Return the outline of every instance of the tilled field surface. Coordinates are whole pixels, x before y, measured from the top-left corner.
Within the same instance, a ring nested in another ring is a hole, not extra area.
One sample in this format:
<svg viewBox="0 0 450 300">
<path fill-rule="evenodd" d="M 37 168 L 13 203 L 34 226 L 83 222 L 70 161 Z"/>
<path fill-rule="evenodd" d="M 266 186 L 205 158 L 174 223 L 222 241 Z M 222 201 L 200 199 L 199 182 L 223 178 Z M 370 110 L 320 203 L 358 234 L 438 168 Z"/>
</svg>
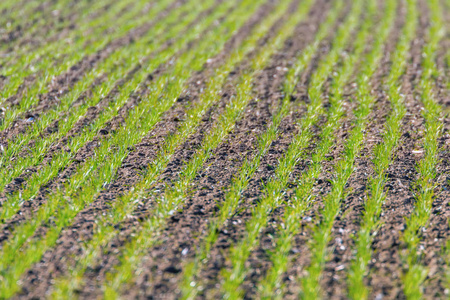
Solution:
<svg viewBox="0 0 450 300">
<path fill-rule="evenodd" d="M 450 1 L 446 0 L 157 0 L 77 0 L 4 0 L 0 4 L 0 299 L 299 299 L 449 299 L 450 290 Z"/>
</svg>

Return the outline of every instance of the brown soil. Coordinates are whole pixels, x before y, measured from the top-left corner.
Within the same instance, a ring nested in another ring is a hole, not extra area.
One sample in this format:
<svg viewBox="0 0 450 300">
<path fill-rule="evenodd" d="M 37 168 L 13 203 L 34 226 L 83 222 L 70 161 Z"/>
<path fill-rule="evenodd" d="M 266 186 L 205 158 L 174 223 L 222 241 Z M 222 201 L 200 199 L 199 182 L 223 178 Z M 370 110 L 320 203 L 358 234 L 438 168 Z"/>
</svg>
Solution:
<svg viewBox="0 0 450 300">
<path fill-rule="evenodd" d="M 282 85 L 287 71 L 306 47 L 313 41 L 332 4 L 330 0 L 316 0 L 307 18 L 295 27 L 295 33 L 270 60 L 268 67 L 258 73 L 253 86 L 253 97 L 234 129 L 213 153 L 194 180 L 191 191 L 180 209 L 169 218 L 155 245 L 149 249 L 140 266 L 140 273 L 122 291 L 125 299 L 175 299 L 181 296 L 180 284 L 186 267 L 195 257 L 208 229 L 208 224 L 216 216 L 231 181 L 246 159 L 253 158 L 260 134 L 269 126 L 282 98 Z M 55 246 L 45 253 L 40 261 L 27 270 L 20 279 L 22 289 L 14 298 L 39 299 L 48 296 L 56 279 L 67 274 L 84 252 L 83 245 L 92 238 L 95 224 L 118 198 L 139 182 L 142 173 L 158 154 L 167 136 L 178 129 L 186 117 L 186 110 L 197 101 L 208 80 L 259 22 L 263 21 L 279 0 L 269 0 L 236 32 L 217 56 L 210 58 L 203 68 L 191 77 L 183 93 L 152 130 L 137 144 L 130 149 L 115 177 L 90 204 L 78 214 L 71 225 L 63 229 Z M 416 164 L 423 156 L 412 152 L 421 148 L 425 128 L 418 88 L 421 72 L 422 53 L 430 20 L 426 0 L 419 0 L 420 24 L 407 59 L 406 73 L 401 79 L 407 114 L 403 122 L 403 133 L 393 162 L 388 170 L 387 197 L 381 217 L 382 225 L 375 236 L 372 246 L 374 252 L 366 282 L 371 290 L 370 299 L 405 299 L 401 277 L 406 268 L 402 257 L 405 247 L 401 237 L 414 206 L 413 186 L 417 177 Z M 375 103 L 361 152 L 355 163 L 355 170 L 347 185 L 349 194 L 342 202 L 341 213 L 335 221 L 329 246 L 330 252 L 321 281 L 325 299 L 348 299 L 347 275 L 355 250 L 355 235 L 359 230 L 369 176 L 373 175 L 372 150 L 381 140 L 386 118 L 391 109 L 383 81 L 390 72 L 391 57 L 406 17 L 405 1 L 401 1 L 394 30 L 389 35 L 382 60 L 372 80 Z M 226 222 L 196 278 L 203 288 L 198 299 L 217 299 L 223 271 L 232 269 L 229 259 L 230 249 L 245 235 L 246 225 L 263 194 L 262 187 L 275 173 L 275 169 L 297 131 L 296 123 L 304 115 L 309 102 L 307 91 L 310 79 L 320 60 L 329 52 L 337 24 L 320 45 L 307 69 L 302 73 L 291 102 L 291 112 L 281 122 L 279 133 L 242 196 L 238 211 Z M 257 47 L 229 75 L 219 98 L 203 117 L 197 129 L 177 150 L 152 189 L 154 196 L 142 200 L 127 221 L 117 225 L 121 232 L 105 248 L 99 260 L 84 274 L 85 284 L 77 293 L 81 299 L 100 298 L 106 274 L 119 264 L 120 249 L 141 227 L 141 222 L 153 214 L 155 199 L 178 179 L 179 173 L 201 144 L 212 125 L 221 117 L 235 92 L 236 83 L 242 73 L 249 68 L 249 61 L 285 21 L 287 14 L 273 26 Z M 430 271 L 424 286 L 425 298 L 438 299 L 448 297 L 449 283 L 445 275 L 450 270 L 441 249 L 450 237 L 448 219 L 450 215 L 450 118 L 445 115 L 443 135 L 439 139 L 440 148 L 436 196 L 429 224 L 421 234 L 421 261 Z M 296 299 L 300 291 L 299 278 L 303 277 L 311 256 L 307 244 L 311 237 L 311 226 L 319 220 L 324 196 L 330 192 L 333 169 L 342 152 L 354 119 L 352 111 L 355 107 L 355 85 L 351 80 L 344 89 L 345 116 L 313 191 L 315 199 L 301 221 L 301 231 L 293 240 L 292 248 L 288 255 L 289 269 L 283 276 L 284 298 Z M 33 213 L 47 200 L 49 192 L 64 184 L 83 162 L 94 155 L 98 145 L 123 124 L 126 114 L 151 92 L 149 85 L 157 78 L 170 70 L 168 61 L 147 77 L 146 83 L 131 95 L 119 112 L 96 136 L 76 153 L 74 161 L 45 186 L 32 201 L 26 201 L 19 212 L 0 226 L 0 248 L 13 237 L 13 228 L 32 218 Z M 111 43 L 93 55 L 84 58 L 50 83 L 48 93 L 39 96 L 39 103 L 14 122 L 11 127 L 0 133 L 0 144 L 4 145 L 28 129 L 30 116 L 36 120 L 44 113 L 59 104 L 60 97 L 69 92 L 73 85 L 114 51 L 129 44 L 152 29 L 153 24 L 184 0 L 179 0 L 159 16 Z M 28 178 L 50 163 L 56 152 L 66 149 L 67 141 L 89 127 L 114 99 L 122 86 L 142 69 L 138 65 L 115 84 L 114 89 L 84 115 L 64 138 L 54 143 L 39 165 L 33 166 L 8 185 L 0 198 L 0 205 L 6 201 L 6 194 L 21 191 Z M 257 285 L 271 266 L 269 252 L 274 249 L 280 224 L 285 208 L 282 204 L 272 212 L 269 222 L 261 232 L 259 243 L 246 262 L 247 275 L 242 286 L 247 300 L 257 298 Z M 39 46 L 65 36 L 76 27 L 77 20 L 83 17 L 75 13 L 61 18 L 38 30 L 37 36 L 27 36 L 26 31 L 33 21 L 0 35 L 0 41 L 11 45 L 7 52 L 22 45 Z M 440 74 L 436 78 L 435 92 L 437 101 L 447 110 L 450 104 L 446 55 L 450 47 L 448 34 L 441 42 L 436 61 Z M 304 156 L 297 164 L 291 178 L 297 178 L 306 170 L 326 119 L 322 118 L 312 130 L 313 138 Z M 24 90 L 36 81 L 40 74 L 32 74 L 5 105 L 13 107 L 19 105 Z M 104 74 L 72 104 L 77 106 L 91 96 L 91 89 L 108 79 L 108 74 Z M 39 138 L 44 138 L 58 129 L 63 116 L 48 127 Z M 68 21 L 70 27 L 60 28 L 49 38 L 46 33 L 63 21 Z M 33 237 L 38 238 L 46 235 L 50 222 L 39 228 Z M 325 109 L 329 108 L 328 97 L 331 74 L 324 88 Z M 352 1 L 348 0 L 338 23 L 349 13 Z M 53 2 L 47 1 L 39 7 L 45 15 Z M 19 155 L 28 155 L 34 144 L 33 140 Z M 292 195 L 295 185 L 286 188 L 286 200 Z M 8 78 L 1 77 L 0 88 L 8 84 Z M 294 12 L 298 2 L 294 0 L 290 11 Z M 345 54 L 333 70 L 338 71 Z M 353 46 L 347 46 L 346 51 L 351 52 Z M 172 46 L 169 40 L 163 47 Z M 359 62 L 357 70 L 365 62 Z"/>
<path fill-rule="evenodd" d="M 112 41 L 94 54 L 89 56 L 85 57 L 70 68 L 70 70 L 58 76 L 51 81 L 48 87 L 49 92 L 39 95 L 39 103 L 24 115 L 19 117 L 9 128 L 1 133 L 2 137 L 8 139 L 24 131 L 30 124 L 27 120 L 31 117 L 37 119 L 39 115 L 59 103 L 59 99 L 66 94 L 75 83 L 82 79 L 85 74 L 110 55 L 117 49 L 128 45 L 141 37 L 151 29 L 153 25 L 169 11 L 176 6 L 177 2 L 161 13 L 154 19 L 137 28 L 132 30 L 124 36 Z M 19 88 L 17 93 L 5 101 L 5 105 L 10 106 L 14 106 L 19 104 L 25 90 L 34 83 L 39 74 L 29 76 Z M 98 80 L 94 85 L 99 84 L 102 80 Z"/>
<path fill-rule="evenodd" d="M 5 223 L 4 227 L 8 229 L 12 229 L 20 223 L 25 220 L 40 206 L 45 203 L 48 192 L 62 186 L 84 161 L 93 156 L 102 139 L 107 138 L 109 133 L 123 124 L 124 118 L 129 110 L 137 104 L 149 91 L 146 87 L 150 81 L 164 72 L 165 66 L 161 65 L 153 74 L 149 74 L 146 81 L 141 89 L 132 94 L 126 104 L 120 108 L 118 115 L 108 122 L 105 127 L 101 129 L 95 137 L 85 145 L 76 153 L 72 163 L 68 166 L 60 171 L 58 176 L 43 187 L 38 195 L 31 201 L 27 201 L 21 208 L 20 212 Z M 34 173 L 39 172 L 42 168 L 50 163 L 55 153 L 66 149 L 66 145 L 70 138 L 80 134 L 82 130 L 92 123 L 114 98 L 118 93 L 118 88 L 131 78 L 140 68 L 140 64 L 130 71 L 125 77 L 117 82 L 115 88 L 95 106 L 89 108 L 87 112 L 74 126 L 65 137 L 55 143 L 47 152 L 43 160 L 42 164 L 36 167 L 31 167 L 24 171 L 25 172 L 5 188 L 6 193 L 16 192 L 26 184 L 26 180 Z M 0 241 L 5 240 L 9 235 L 10 231 L 5 231 L 4 234 L 0 233 Z M 6 200 L 6 195 L 1 198 L 1 202 Z M 171 41 L 168 41 L 165 46 L 169 45 Z M 146 59 L 151 59 L 151 55 Z"/>
</svg>

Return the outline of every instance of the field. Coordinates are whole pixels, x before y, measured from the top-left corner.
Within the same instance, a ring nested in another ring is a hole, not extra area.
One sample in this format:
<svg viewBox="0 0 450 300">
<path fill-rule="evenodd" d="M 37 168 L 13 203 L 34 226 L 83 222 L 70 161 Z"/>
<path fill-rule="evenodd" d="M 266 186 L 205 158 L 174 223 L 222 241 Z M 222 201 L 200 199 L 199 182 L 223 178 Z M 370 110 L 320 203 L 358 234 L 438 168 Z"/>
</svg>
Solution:
<svg viewBox="0 0 450 300">
<path fill-rule="evenodd" d="M 63 0 L 1 0 L 0 11 L 0 299 L 422 299 L 448 299 L 450 295 L 450 0 Z"/>
</svg>

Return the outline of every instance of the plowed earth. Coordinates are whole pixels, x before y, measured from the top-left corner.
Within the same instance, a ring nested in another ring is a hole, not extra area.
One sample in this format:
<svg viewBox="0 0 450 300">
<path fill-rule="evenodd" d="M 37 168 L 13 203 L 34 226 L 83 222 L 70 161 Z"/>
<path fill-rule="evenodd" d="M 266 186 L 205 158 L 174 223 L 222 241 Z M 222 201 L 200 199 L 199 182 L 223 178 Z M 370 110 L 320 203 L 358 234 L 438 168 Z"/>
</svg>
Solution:
<svg viewBox="0 0 450 300">
<path fill-rule="evenodd" d="M 230 250 L 247 234 L 247 225 L 264 194 L 264 186 L 274 176 L 280 160 L 286 152 L 308 109 L 311 79 L 323 59 L 330 53 L 339 26 L 343 24 L 356 1 L 345 1 L 336 21 L 300 74 L 292 95 L 285 96 L 283 87 L 288 71 L 315 40 L 317 32 L 336 5 L 334 0 L 315 0 L 301 23 L 293 24 L 294 32 L 270 58 L 267 64 L 253 74 L 251 98 L 232 129 L 200 168 L 180 206 L 172 212 L 155 235 L 147 238 L 156 240 L 139 258 L 138 265 L 118 292 L 123 299 L 174 299 L 184 297 L 183 286 L 188 266 L 197 259 L 211 223 L 218 215 L 230 186 L 246 160 L 253 160 L 259 146 L 260 135 L 270 126 L 284 98 L 289 97 L 289 112 L 281 121 L 276 136 L 242 194 L 236 210 L 218 230 L 216 239 L 195 275 L 197 289 L 196 299 L 217 299 L 222 296 L 225 271 L 231 271 Z M 68 278 L 86 252 L 86 246 L 93 237 L 96 228 L 120 197 L 133 190 L 163 148 L 169 136 L 179 130 L 188 118 L 187 111 L 199 101 L 211 78 L 257 27 L 266 21 L 282 0 L 265 0 L 227 40 L 219 53 L 202 62 L 203 67 L 191 74 L 182 92 L 153 128 L 136 144 L 129 148 L 123 161 L 116 167 L 112 180 L 104 184 L 94 198 L 69 223 L 63 226 L 56 241 L 20 274 L 17 289 L 11 294 L 0 294 L 0 298 L 40 299 L 50 297 L 58 280 Z M 423 73 L 422 54 L 427 43 L 431 14 L 426 0 L 417 0 L 418 26 L 408 52 L 405 70 L 398 82 L 407 111 L 403 120 L 400 140 L 387 171 L 386 196 L 380 217 L 380 225 L 373 234 L 372 255 L 364 281 L 370 291 L 369 299 L 405 299 L 403 276 L 408 269 L 404 256 L 407 247 L 402 237 L 406 227 L 406 220 L 414 211 L 418 163 L 423 157 L 425 122 L 418 84 Z M 229 73 L 217 99 L 201 118 L 193 133 L 175 149 L 167 164 L 127 218 L 114 225 L 115 233 L 82 275 L 82 284 L 74 289 L 74 296 L 83 299 L 103 298 L 105 282 L 122 262 L 122 250 L 143 227 L 144 222 L 155 214 L 155 208 L 166 190 L 175 185 L 184 167 L 194 156 L 215 124 L 220 121 L 237 93 L 236 88 L 241 76 L 253 68 L 252 59 L 269 45 L 301 1 L 294 0 L 284 14 Z M 333 225 L 327 256 L 320 281 L 320 292 L 324 299 L 349 299 L 348 277 L 350 266 L 356 254 L 355 236 L 360 228 L 369 177 L 374 175 L 373 151 L 375 144 L 382 143 L 384 129 L 391 107 L 385 81 L 391 71 L 392 57 L 408 16 L 406 7 L 410 1 L 399 0 L 395 22 L 384 45 L 382 58 L 371 80 L 372 94 L 375 98 L 361 150 L 356 158 L 353 172 L 345 186 L 347 193 L 340 203 L 340 212 Z M 448 0 L 439 1 L 446 28 L 436 53 L 435 61 L 439 74 L 434 74 L 434 99 L 442 109 L 442 130 L 438 139 L 439 153 L 431 215 L 426 227 L 421 229 L 418 262 L 428 270 L 421 287 L 424 298 L 441 299 L 450 297 L 449 241 L 450 193 L 450 97 L 449 85 L 450 5 Z M 293 300 L 302 295 L 302 280 L 311 261 L 312 229 L 321 219 L 324 198 L 330 191 L 336 163 L 342 157 L 346 140 L 355 121 L 358 70 L 367 62 L 359 59 L 354 73 L 344 87 L 343 99 L 344 115 L 334 141 L 311 193 L 315 198 L 301 219 L 301 232 L 293 237 L 286 271 L 281 274 L 282 285 L 273 294 Z M 99 145 L 106 142 L 123 126 L 129 113 L 154 92 L 153 85 L 160 78 L 174 71 L 171 67 L 179 56 L 193 49 L 212 28 L 208 28 L 169 59 L 163 62 L 134 90 L 115 116 L 74 154 L 74 159 L 41 187 L 35 196 L 21 202 L 20 210 L 0 222 L 0 248 L 3 252 L 15 237 L 16 229 L 31 220 L 48 199 L 51 193 L 62 187 L 88 159 L 96 157 Z M 27 134 L 35 122 L 60 103 L 61 99 L 90 71 L 115 52 L 131 46 L 176 10 L 191 1 L 177 0 L 168 5 L 162 12 L 74 64 L 70 69 L 52 78 L 46 93 L 36 95 L 38 103 L 25 112 L 19 114 L 9 127 L 0 132 L 1 156 L 19 136 Z M 284 200 L 270 212 L 269 222 L 260 230 L 258 242 L 245 263 L 246 275 L 240 285 L 243 299 L 260 299 L 259 284 L 273 264 L 270 253 L 275 251 L 286 207 L 295 193 L 295 182 L 309 167 L 329 110 L 330 85 L 346 58 L 354 49 L 350 42 L 340 54 L 322 89 L 325 112 L 311 129 L 312 140 L 297 163 L 283 192 Z M 14 50 L 32 44 L 25 55 L 32 55 L 34 50 L 69 36 L 79 23 L 94 20 L 122 1 L 103 1 L 106 5 L 92 14 L 82 15 L 70 9 L 71 0 L 65 10 L 54 12 L 53 7 L 58 1 L 43 1 L 29 13 L 29 21 L 2 29 L 0 75 L 8 63 L 8 57 L 14 58 Z M 69 141 L 84 131 L 109 108 L 123 86 L 143 69 L 138 64 L 123 75 L 95 106 L 90 107 L 79 119 L 66 136 L 53 142 L 37 165 L 29 165 L 0 192 L 1 210 L 11 196 L 24 190 L 31 177 L 50 164 L 57 153 L 68 150 Z M 2 169 L 13 167 L 18 158 L 31 155 L 38 139 L 45 139 L 60 129 L 62 117 L 53 122 L 3 164 Z M 44 69 L 27 76 L 12 97 L 0 98 L 3 110 L 16 109 Z M 96 87 L 109 80 L 108 72 L 103 72 L 75 99 L 70 109 L 87 102 Z M 25 251 L 28 242 L 45 238 L 55 221 L 52 217 L 41 224 L 16 251 Z M 179 34 L 186 34 L 224 2 L 218 0 Z M 0 264 L 0 281 L 7 277 L 18 262 L 13 259 L 5 265 Z M 48 20 L 48 24 L 29 32 L 39 17 Z M 375 36 L 371 31 L 364 53 L 370 52 Z M 376 24 L 382 19 L 385 1 L 380 1 Z M 10 78 L 1 75 L 0 90 L 8 86 Z M 173 47 L 174 39 L 162 43 L 161 50 Z M 145 15 L 154 1 L 148 1 L 139 14 Z M 8 18 L 9 10 L 0 11 L 2 18 Z M 121 24 L 111 24 L 105 35 Z M 124 7 L 117 16 L 124 14 L 132 7 Z M 215 21 L 217 27 L 228 15 Z M 240 14 L 239 8 L 228 13 Z M 78 193 L 84 193 L 82 182 Z M 145 59 L 155 59 L 154 53 Z M 13 11 L 22 9 L 15 4 Z"/>
</svg>

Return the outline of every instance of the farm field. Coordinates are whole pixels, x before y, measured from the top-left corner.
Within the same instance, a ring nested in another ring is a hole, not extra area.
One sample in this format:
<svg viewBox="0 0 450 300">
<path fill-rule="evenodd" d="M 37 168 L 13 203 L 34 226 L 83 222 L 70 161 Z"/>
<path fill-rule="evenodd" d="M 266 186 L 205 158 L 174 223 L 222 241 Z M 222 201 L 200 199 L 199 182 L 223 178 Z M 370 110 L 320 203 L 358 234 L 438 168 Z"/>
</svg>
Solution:
<svg viewBox="0 0 450 300">
<path fill-rule="evenodd" d="M 0 299 L 450 299 L 450 0 L 1 0 L 0 13 Z"/>
</svg>

